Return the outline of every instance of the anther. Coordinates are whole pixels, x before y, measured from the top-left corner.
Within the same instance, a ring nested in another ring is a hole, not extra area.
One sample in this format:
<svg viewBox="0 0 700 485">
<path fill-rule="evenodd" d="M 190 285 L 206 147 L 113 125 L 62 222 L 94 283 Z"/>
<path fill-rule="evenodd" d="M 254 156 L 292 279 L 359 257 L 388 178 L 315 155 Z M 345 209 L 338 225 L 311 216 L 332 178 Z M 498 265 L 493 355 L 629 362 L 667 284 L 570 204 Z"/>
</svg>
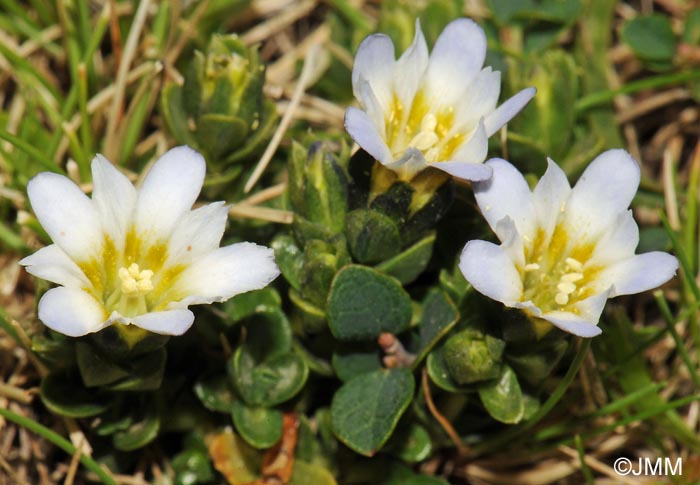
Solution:
<svg viewBox="0 0 700 485">
<path fill-rule="evenodd" d="M 566 274 L 562 276 L 561 281 L 564 282 L 572 282 L 572 283 L 580 280 L 583 278 L 583 274 L 575 272 L 571 272 Z"/>
<path fill-rule="evenodd" d="M 540 269 L 540 265 L 536 263 L 528 263 L 524 268 L 525 272 L 535 271 Z"/>
<path fill-rule="evenodd" d="M 573 258 L 569 257 L 570 258 L 566 258 L 565 262 L 568 268 L 572 269 L 574 271 L 580 272 L 583 268 L 583 267 L 582 263 L 577 260 Z"/>
<path fill-rule="evenodd" d="M 565 305 L 567 304 L 569 300 L 569 296 L 567 294 L 563 293 L 557 293 L 555 296 L 555 302 L 559 305 Z"/>
</svg>

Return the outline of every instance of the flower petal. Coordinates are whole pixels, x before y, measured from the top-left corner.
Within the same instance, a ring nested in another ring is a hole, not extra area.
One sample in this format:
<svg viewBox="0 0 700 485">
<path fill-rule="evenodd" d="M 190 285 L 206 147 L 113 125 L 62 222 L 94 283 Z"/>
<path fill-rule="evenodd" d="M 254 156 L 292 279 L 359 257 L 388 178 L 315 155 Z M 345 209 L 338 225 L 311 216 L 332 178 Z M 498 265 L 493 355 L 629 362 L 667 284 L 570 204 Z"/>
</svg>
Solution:
<svg viewBox="0 0 700 485">
<path fill-rule="evenodd" d="M 104 157 L 98 154 L 92 161 L 92 173 L 94 188 L 92 198 L 105 231 L 112 239 L 118 250 L 121 250 L 132 219 L 137 197 L 136 190 L 130 181 Z"/>
<path fill-rule="evenodd" d="M 640 179 L 640 170 L 635 160 L 625 150 L 617 149 L 607 151 L 597 157 L 586 169 L 573 189 L 567 205 L 567 224 L 570 234 L 574 240 L 584 241 L 594 239 L 622 213 L 627 210 L 637 190 Z"/>
<path fill-rule="evenodd" d="M 175 264 L 182 263 L 188 264 L 193 259 L 218 248 L 225 229 L 228 218 L 228 207 L 222 202 L 215 202 L 185 213 L 175 228 L 168 244 L 169 260 Z M 166 263 L 166 267 L 170 264 Z"/>
<path fill-rule="evenodd" d="M 346 129 L 355 142 L 363 149 L 383 164 L 391 163 L 393 161 L 391 153 L 386 143 L 381 137 L 375 125 L 365 112 L 353 107 L 349 107 L 346 112 L 345 117 L 345 125 Z"/>
<path fill-rule="evenodd" d="M 600 238 L 597 243 L 594 251 L 590 258 L 588 263 L 595 266 L 606 267 L 614 263 L 634 256 L 635 250 L 639 241 L 639 230 L 636 221 L 634 220 L 632 210 L 627 210 L 619 215 L 605 231 Z"/>
<path fill-rule="evenodd" d="M 556 226 L 559 217 L 565 207 L 568 196 L 571 192 L 571 188 L 567 179 L 566 175 L 554 161 L 548 158 L 548 165 L 547 169 L 533 191 L 533 202 L 537 217 L 538 226 L 545 231 L 546 236 L 546 240 L 549 240 Z"/>
<path fill-rule="evenodd" d="M 471 181 L 481 181 L 488 180 L 492 175 L 492 169 L 483 163 L 472 163 L 464 162 L 451 161 L 447 162 L 437 162 L 428 165 L 430 166 L 439 169 L 459 179 Z"/>
<path fill-rule="evenodd" d="M 484 217 L 502 242 L 506 236 L 498 232 L 498 222 L 508 215 L 513 221 L 520 235 L 524 238 L 528 237 L 532 238 L 537 230 L 536 218 L 532 195 L 529 186 L 521 173 L 507 161 L 500 159 L 492 159 L 485 164 L 493 169 L 493 177 L 487 181 L 474 183 L 474 189 L 475 197 Z"/>
<path fill-rule="evenodd" d="M 246 242 L 243 242 L 220 248 L 211 252 L 194 263 L 183 272 L 176 283 L 176 291 L 187 296 L 179 303 L 185 305 L 211 303 L 215 301 L 224 301 L 238 294 L 257 289 L 263 288 L 278 276 L 280 271 L 274 260 L 274 251 L 269 248 Z"/>
<path fill-rule="evenodd" d="M 408 148 L 400 159 L 389 163 L 382 162 L 386 167 L 396 172 L 401 180 L 411 180 L 416 175 L 428 166 L 424 156 L 422 152 L 414 148 Z"/>
<path fill-rule="evenodd" d="M 163 311 L 147 313 L 133 318 L 132 324 L 154 333 L 165 335 L 181 335 L 189 329 L 194 321 L 194 315 L 189 309 L 175 309 Z"/>
<path fill-rule="evenodd" d="M 361 88 L 363 82 L 368 82 L 384 110 L 389 108 L 393 94 L 393 75 L 395 63 L 395 52 L 393 43 L 389 37 L 383 34 L 373 34 L 364 39 L 357 50 L 352 71 L 352 83 L 354 96 L 359 100 L 363 99 Z"/>
<path fill-rule="evenodd" d="M 426 84 L 429 90 L 431 99 L 435 102 L 450 104 L 455 102 L 458 96 L 462 95 L 464 91 L 459 87 L 468 85 L 480 71 L 483 65 L 486 53 L 486 37 L 482 28 L 471 19 L 462 18 L 453 21 L 447 25 L 438 38 L 431 53 L 428 68 L 426 74 Z"/>
<path fill-rule="evenodd" d="M 102 306 L 89 294 L 81 290 L 72 288 L 59 287 L 48 290 L 41 299 L 38 306 L 38 317 L 46 326 L 58 332 L 71 337 L 77 337 L 96 332 L 109 325 L 108 316 Z"/>
<path fill-rule="evenodd" d="M 524 108 L 527 103 L 533 98 L 536 93 L 536 88 L 530 87 L 522 90 L 510 98 L 489 115 L 485 118 L 486 132 L 489 137 L 494 134 Z"/>
<path fill-rule="evenodd" d="M 548 321 L 564 331 L 581 337 L 593 337 L 599 335 L 602 331 L 597 325 L 597 324 L 584 319 L 571 312 L 556 311 L 543 314 L 540 318 Z"/>
<path fill-rule="evenodd" d="M 546 313 L 540 316 L 545 320 L 549 321 L 559 328 L 569 333 L 582 337 L 591 337 L 601 334 L 601 329 L 597 326 L 604 307 L 609 295 L 609 288 L 600 293 L 578 302 L 574 304 L 577 313 L 562 311 L 555 311 Z"/>
<path fill-rule="evenodd" d="M 412 44 L 401 56 L 396 63 L 393 75 L 394 86 L 393 88 L 396 95 L 406 109 L 411 106 L 418 90 L 423 81 L 423 76 L 428 66 L 428 48 L 420 26 L 419 20 L 417 18 L 415 28 L 415 36 Z"/>
<path fill-rule="evenodd" d="M 368 82 L 363 82 L 360 89 L 362 94 L 361 103 L 365 110 L 367 117 L 371 120 L 379 135 L 384 141 L 386 137 L 385 111 Z"/>
<path fill-rule="evenodd" d="M 140 190 L 136 205 L 135 218 L 136 231 L 139 236 L 147 240 L 156 241 L 167 239 L 180 219 L 193 205 L 202 187 L 206 166 L 203 157 L 192 149 L 186 146 L 172 148 L 156 161 L 146 177 Z"/>
<path fill-rule="evenodd" d="M 39 221 L 54 242 L 70 256 L 74 261 L 84 261 L 98 256 L 102 250 L 103 235 L 98 214 L 91 200 L 74 183 L 64 176 L 48 172 L 44 172 L 37 175 L 29 181 L 27 188 L 28 195 L 33 209 Z"/>
<path fill-rule="evenodd" d="M 22 259 L 19 264 L 26 266 L 27 272 L 39 278 L 64 286 L 78 289 L 86 287 L 90 288 L 92 285 L 74 261 L 59 247 L 55 243 L 40 249 L 33 254 Z"/>
<path fill-rule="evenodd" d="M 492 71 L 491 67 L 487 67 L 476 75 L 472 82 L 468 84 L 462 89 L 454 90 L 458 94 L 458 98 L 449 102 L 455 105 L 454 112 L 455 117 L 453 129 L 457 131 L 464 131 L 472 129 L 476 121 L 491 114 L 496 107 L 501 87 L 501 74 L 497 71 Z M 444 100 L 448 98 L 448 94 L 442 94 L 443 101 L 436 99 L 436 103 L 443 105 L 448 104 Z M 484 137 L 488 138 L 485 127 Z"/>
<path fill-rule="evenodd" d="M 452 154 L 448 161 L 472 163 L 473 164 L 480 164 L 485 160 L 488 149 L 488 138 L 486 135 L 483 119 L 481 119 L 478 124 L 473 134 L 459 147 Z"/>
<path fill-rule="evenodd" d="M 465 246 L 460 257 L 459 268 L 469 283 L 479 292 L 490 298 L 501 302 L 509 306 L 520 300 L 522 293 L 522 282 L 519 274 L 512 260 L 502 248 L 492 243 L 479 240 L 472 240 Z"/>
<path fill-rule="evenodd" d="M 678 260 L 673 256 L 663 252 L 650 252 L 631 257 L 614 264 L 603 271 L 597 280 L 602 285 L 610 283 L 612 286 L 611 297 L 638 293 L 658 287 L 672 278 L 678 269 Z"/>
</svg>

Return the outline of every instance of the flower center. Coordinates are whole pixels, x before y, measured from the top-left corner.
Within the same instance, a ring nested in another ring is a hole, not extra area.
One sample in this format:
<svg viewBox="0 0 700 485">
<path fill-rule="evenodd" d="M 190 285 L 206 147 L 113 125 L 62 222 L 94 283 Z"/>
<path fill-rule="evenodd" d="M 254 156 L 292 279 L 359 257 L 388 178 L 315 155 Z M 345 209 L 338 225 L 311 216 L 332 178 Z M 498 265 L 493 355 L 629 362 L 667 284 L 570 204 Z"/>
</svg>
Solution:
<svg viewBox="0 0 700 485">
<path fill-rule="evenodd" d="M 149 270 L 140 270 L 138 263 L 132 263 L 128 268 L 122 267 L 117 271 L 121 282 L 121 290 L 123 294 L 133 296 L 146 294 L 154 289 L 151 279 L 153 275 L 153 271 Z"/>
<path fill-rule="evenodd" d="M 543 240 L 543 232 L 539 234 L 530 251 L 526 250 L 526 264 L 523 269 L 523 294 L 522 301 L 531 301 L 544 312 L 563 310 L 576 312 L 569 305 L 590 295 L 589 284 L 596 271 L 595 267 L 584 270 L 584 264 L 589 257 L 593 249 L 592 245 L 576 245 L 572 249 L 569 245 L 565 230 L 560 226 L 555 231 L 550 241 L 546 244 Z"/>
<path fill-rule="evenodd" d="M 454 119 L 454 107 L 447 107 L 434 111 L 426 100 L 423 91 L 418 91 L 409 109 L 406 109 L 399 99 L 395 95 L 386 120 L 386 141 L 396 159 L 401 158 L 407 148 L 414 148 L 421 151 L 428 162 L 448 161 L 455 150 L 462 144 L 466 137 L 465 133 L 453 131 Z"/>
</svg>

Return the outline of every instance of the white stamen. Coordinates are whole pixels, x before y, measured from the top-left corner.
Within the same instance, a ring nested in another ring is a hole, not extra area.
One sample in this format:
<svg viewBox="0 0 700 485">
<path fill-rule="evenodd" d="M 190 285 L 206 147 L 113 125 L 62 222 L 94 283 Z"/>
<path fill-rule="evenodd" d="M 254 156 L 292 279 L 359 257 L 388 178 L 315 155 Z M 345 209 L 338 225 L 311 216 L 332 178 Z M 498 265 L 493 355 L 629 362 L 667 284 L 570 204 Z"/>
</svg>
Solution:
<svg viewBox="0 0 700 485">
<path fill-rule="evenodd" d="M 536 263 L 529 263 L 524 267 L 525 272 L 535 271 L 540 269 L 540 265 Z"/>
<path fill-rule="evenodd" d="M 568 303 L 569 299 L 569 295 L 562 293 L 557 293 L 555 296 L 555 302 L 560 305 L 564 305 Z"/>
<path fill-rule="evenodd" d="M 572 293 L 576 290 L 576 286 L 574 283 L 568 282 L 562 282 L 557 285 L 557 289 L 562 293 L 567 294 L 567 295 Z"/>
<path fill-rule="evenodd" d="M 127 295 L 131 295 L 135 293 L 144 294 L 154 289 L 151 279 L 153 275 L 153 271 L 149 270 L 140 270 L 138 264 L 132 263 L 128 268 L 122 267 L 118 270 L 118 275 L 121 281 L 121 292 Z"/>
<path fill-rule="evenodd" d="M 570 258 L 566 258 L 565 262 L 567 266 L 568 267 L 574 271 L 579 272 L 583 269 L 583 267 L 582 263 L 577 260 L 573 258 L 569 257 Z"/>
<path fill-rule="evenodd" d="M 583 278 L 583 274 L 575 272 L 571 272 L 566 274 L 562 276 L 561 281 L 564 282 L 572 282 L 572 283 L 580 280 Z"/>
</svg>

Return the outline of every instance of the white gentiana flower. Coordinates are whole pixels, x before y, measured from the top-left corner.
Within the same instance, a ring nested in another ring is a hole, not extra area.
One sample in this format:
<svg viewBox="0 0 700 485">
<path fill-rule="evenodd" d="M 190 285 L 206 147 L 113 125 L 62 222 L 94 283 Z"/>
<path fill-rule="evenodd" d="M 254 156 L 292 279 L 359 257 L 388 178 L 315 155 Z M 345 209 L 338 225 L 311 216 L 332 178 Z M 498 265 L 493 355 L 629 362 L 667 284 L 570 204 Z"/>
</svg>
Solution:
<svg viewBox="0 0 700 485">
<path fill-rule="evenodd" d="M 480 240 L 470 241 L 463 250 L 459 266 L 465 277 L 477 291 L 510 307 L 519 308 L 531 316 L 546 320 L 563 330 L 584 337 L 593 337 L 601 332 L 597 324 L 607 299 L 620 295 L 633 294 L 657 287 L 673 277 L 678 267 L 676 258 L 661 251 L 634 255 L 640 235 L 629 206 L 638 188 L 640 172 L 636 162 L 623 150 L 610 150 L 597 157 L 587 168 L 573 189 L 569 185 L 565 173 L 549 159 L 547 171 L 532 192 L 521 173 L 507 161 L 496 159 L 486 162 L 494 171 L 491 181 L 475 183 L 475 196 L 483 215 L 502 243 L 498 245 Z"/>
<path fill-rule="evenodd" d="M 394 45 L 388 36 L 381 34 L 370 35 L 358 47 L 352 74 L 353 91 L 362 109 L 349 107 L 345 116 L 346 129 L 357 144 L 385 166 L 398 173 L 402 180 L 408 180 L 428 166 L 436 167 L 456 177 L 469 180 L 484 180 L 490 178 L 491 170 L 482 163 L 486 157 L 489 138 L 520 111 L 535 94 L 535 88 L 525 88 L 496 109 L 500 88 L 500 73 L 488 67 L 482 69 L 486 53 L 486 38 L 483 30 L 471 19 L 457 19 L 444 28 L 430 55 L 418 21 L 413 44 L 399 59 L 395 60 Z"/>
<path fill-rule="evenodd" d="M 132 325 L 151 332 L 169 335 L 181 335 L 192 325 L 194 316 L 187 306 L 226 300 L 237 294 L 266 286 L 280 274 L 271 249 L 245 242 L 219 248 L 219 244 L 224 232 L 228 210 L 222 201 L 191 210 L 202 186 L 205 174 L 205 163 L 201 155 L 188 147 L 178 147 L 169 151 L 154 163 L 139 190 L 103 156 L 97 155 L 92 163 L 94 190 L 91 200 L 67 177 L 47 172 L 39 174 L 28 183 L 28 195 L 36 216 L 54 243 L 19 261 L 32 275 L 61 285 L 46 292 L 39 302 L 38 317 L 45 325 L 60 333 L 75 337 L 98 331 L 117 322 L 123 330 Z"/>
</svg>

